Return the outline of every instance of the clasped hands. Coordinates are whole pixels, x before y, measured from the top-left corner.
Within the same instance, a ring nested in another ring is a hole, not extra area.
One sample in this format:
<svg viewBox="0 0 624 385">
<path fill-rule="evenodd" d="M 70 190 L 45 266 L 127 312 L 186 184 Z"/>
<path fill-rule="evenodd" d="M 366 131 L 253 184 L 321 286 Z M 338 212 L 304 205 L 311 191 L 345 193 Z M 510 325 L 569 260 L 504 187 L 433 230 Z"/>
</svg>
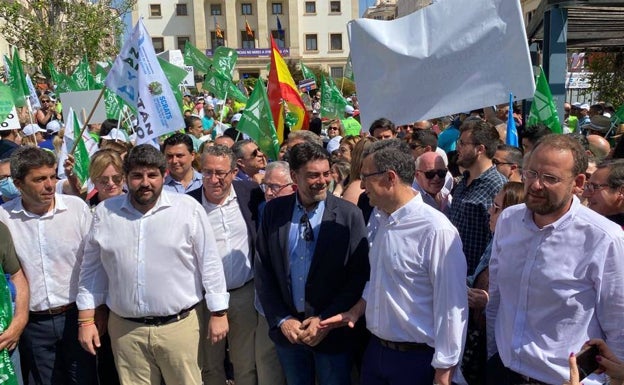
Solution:
<svg viewBox="0 0 624 385">
<path fill-rule="evenodd" d="M 305 344 L 313 347 L 319 344 L 327 335 L 330 329 L 320 327 L 321 319 L 317 315 L 306 319 L 302 322 L 294 318 L 287 319 L 281 324 L 280 328 L 285 337 L 293 344 Z"/>
</svg>

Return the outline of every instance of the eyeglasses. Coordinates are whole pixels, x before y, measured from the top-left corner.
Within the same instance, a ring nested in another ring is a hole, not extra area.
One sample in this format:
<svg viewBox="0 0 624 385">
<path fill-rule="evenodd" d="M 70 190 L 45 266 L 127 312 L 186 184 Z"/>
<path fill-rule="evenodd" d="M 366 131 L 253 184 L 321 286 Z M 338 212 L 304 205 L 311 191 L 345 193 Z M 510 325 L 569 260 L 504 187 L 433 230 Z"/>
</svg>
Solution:
<svg viewBox="0 0 624 385">
<path fill-rule="evenodd" d="M 267 193 L 266 192 L 270 189 L 273 194 L 277 195 L 284 189 L 287 187 L 292 185 L 294 183 L 288 183 L 283 185 L 275 184 L 269 184 L 263 183 L 260 186 L 263 192 Z"/>
<path fill-rule="evenodd" d="M 385 173 L 388 171 L 376 171 L 378 172 L 374 172 L 366 174 L 361 173 L 360 176 L 360 180 L 364 182 L 366 178 L 373 176 L 380 175 Z"/>
<path fill-rule="evenodd" d="M 96 179 L 96 182 L 103 185 L 107 185 L 111 180 L 113 182 L 112 183 L 117 185 L 122 183 L 123 179 L 123 175 L 115 174 L 117 175 L 107 176 L 101 176 Z"/>
<path fill-rule="evenodd" d="M 535 171 L 531 170 L 523 170 L 522 177 L 523 175 L 523 181 L 528 181 L 530 182 L 536 180 L 534 179 L 539 179 L 540 183 L 541 183 L 545 186 L 551 186 L 556 184 L 562 181 L 563 179 L 559 177 L 553 175 L 547 174 L 539 174 Z"/>
<path fill-rule="evenodd" d="M 328 130 L 339 130 L 339 127 L 330 126 L 329 128 L 328 126 Z"/>
<path fill-rule="evenodd" d="M 222 180 L 230 174 L 233 170 L 234 169 L 232 169 L 228 171 L 216 170 L 202 170 L 201 173 L 204 179 L 211 179 L 214 175 L 217 179 Z"/>
<path fill-rule="evenodd" d="M 502 165 L 512 165 L 516 163 L 510 162 L 504 162 L 499 160 L 493 157 L 492 162 L 495 166 Z"/>
<path fill-rule="evenodd" d="M 426 178 L 430 180 L 434 178 L 436 175 L 440 178 L 443 179 L 445 178 L 448 171 L 447 169 L 433 169 L 435 170 L 430 170 L 426 171 L 418 170 L 420 172 L 424 174 Z"/>
<path fill-rule="evenodd" d="M 475 146 L 480 144 L 479 143 L 473 142 L 466 142 L 461 139 L 458 139 L 456 143 L 457 146 L 462 147 L 467 145 L 471 145 Z"/>
<path fill-rule="evenodd" d="M 599 191 L 607 187 L 609 187 L 609 184 L 597 184 L 588 182 L 584 185 L 584 189 L 586 192 L 593 193 L 596 191 Z"/>
<path fill-rule="evenodd" d="M 502 207 L 495 202 L 493 202 L 492 205 L 493 212 L 494 214 L 499 213 L 502 209 Z"/>
<path fill-rule="evenodd" d="M 414 150 L 420 148 L 427 147 L 423 145 L 422 144 L 414 142 L 410 142 L 412 143 L 408 143 L 409 146 L 411 150 Z"/>
<path fill-rule="evenodd" d="M 252 151 L 250 155 L 251 155 L 250 158 L 254 158 L 260 155 L 264 155 L 260 149 L 258 148 L 257 148 L 253 151 Z"/>
<path fill-rule="evenodd" d="M 307 215 L 307 213 L 304 213 L 300 219 L 300 225 L 304 225 L 303 233 L 303 237 L 306 242 L 310 242 L 314 240 L 314 233 L 311 224 Z"/>
<path fill-rule="evenodd" d="M 41 100 L 42 103 L 49 103 L 52 101 L 50 100 Z"/>
</svg>

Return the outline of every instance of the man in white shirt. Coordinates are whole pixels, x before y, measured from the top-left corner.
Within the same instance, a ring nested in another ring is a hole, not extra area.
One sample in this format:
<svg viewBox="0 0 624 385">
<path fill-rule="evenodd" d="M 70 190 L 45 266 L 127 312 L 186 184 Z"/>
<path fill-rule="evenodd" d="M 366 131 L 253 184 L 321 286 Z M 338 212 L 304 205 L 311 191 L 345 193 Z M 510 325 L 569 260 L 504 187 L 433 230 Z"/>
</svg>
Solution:
<svg viewBox="0 0 624 385">
<path fill-rule="evenodd" d="M 234 180 L 237 172 L 235 153 L 226 146 L 217 145 L 205 148 L 200 161 L 204 184 L 201 188 L 190 193 L 205 209 L 217 243 L 217 248 L 225 273 L 227 289 L 230 294 L 230 305 L 228 315 L 230 330 L 227 339 L 236 385 L 255 385 L 257 381 L 255 362 L 254 336 L 257 324 L 257 313 L 254 306 L 253 260 L 255 251 L 255 240 L 258 217 L 258 208 L 264 199 L 262 191 L 255 182 Z M 217 344 L 203 344 L 203 376 L 205 385 L 221 385 L 225 383 L 226 377 L 223 363 L 225 359 L 226 345 L 224 340 Z"/>
<path fill-rule="evenodd" d="M 352 326 L 365 311 L 367 327 L 373 335 L 364 355 L 361 377 L 363 385 L 376 384 L 401 385 L 406 384 L 429 385 L 433 384 L 450 385 L 453 371 L 461 359 L 465 336 L 468 310 L 465 282 L 466 264 L 458 232 L 441 212 L 424 203 L 421 195 L 411 188 L 415 166 L 406 143 L 398 140 L 375 142 L 365 153 L 361 174 L 362 185 L 374 208 L 368 228 L 368 238 L 371 245 L 369 256 L 371 273 L 361 300 L 349 311 L 327 319 L 320 323 L 329 327 L 342 324 Z"/>
<path fill-rule="evenodd" d="M 549 135 L 540 139 L 532 151 L 523 173 L 527 203 L 508 208 L 499 216 L 493 242 L 489 273 L 489 302 L 487 306 L 488 349 L 489 358 L 487 371 L 488 383 L 504 385 L 533 383 L 561 384 L 569 378 L 568 357 L 571 352 L 578 352 L 589 338 L 605 338 L 617 356 L 622 357 L 624 353 L 624 342 L 622 324 L 624 320 L 624 258 L 624 234 L 619 226 L 582 205 L 573 192 L 584 186 L 587 155 L 579 143 L 568 135 Z M 585 385 L 599 383 L 596 378 L 589 377 L 582 381 Z"/>
<path fill-rule="evenodd" d="M 77 318 L 76 297 L 78 290 L 78 275 L 83 255 L 84 240 L 91 224 L 91 214 L 86 204 L 77 197 L 55 194 L 56 176 L 56 159 L 52 152 L 29 146 L 17 149 L 11 159 L 11 175 L 16 186 L 21 191 L 21 197 L 11 200 L 0 207 L 0 219 L 10 230 L 20 262 L 27 277 L 30 291 L 29 319 L 21 337 L 20 354 L 25 365 L 30 369 L 29 384 L 96 384 L 95 358 L 82 350 L 77 340 Z"/>
<path fill-rule="evenodd" d="M 115 361 L 122 385 L 146 384 L 159 385 L 163 383 L 201 385 L 201 376 L 198 360 L 200 329 L 196 308 L 203 296 L 212 314 L 208 327 L 210 340 L 213 344 L 223 339 L 228 331 L 227 311 L 229 295 L 226 291 L 224 274 L 212 230 L 204 209 L 191 197 L 162 190 L 166 163 L 164 156 L 151 145 L 141 145 L 134 148 L 125 159 L 124 170 L 129 191 L 126 195 L 110 198 L 96 208 L 92 227 L 86 242 L 85 255 L 80 272 L 80 286 L 77 302 L 80 313 L 78 322 L 79 340 L 84 349 L 93 354 L 99 345 L 98 330 L 94 324 L 94 308 L 105 302 L 111 311 L 108 325 Z"/>
</svg>

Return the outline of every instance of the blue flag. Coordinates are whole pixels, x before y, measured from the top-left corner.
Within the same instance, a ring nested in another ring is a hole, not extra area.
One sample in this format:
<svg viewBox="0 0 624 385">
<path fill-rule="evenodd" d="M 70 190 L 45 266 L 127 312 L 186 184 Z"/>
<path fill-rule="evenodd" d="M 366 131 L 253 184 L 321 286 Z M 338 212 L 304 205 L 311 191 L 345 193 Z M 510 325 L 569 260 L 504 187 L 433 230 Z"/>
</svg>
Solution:
<svg viewBox="0 0 624 385">
<path fill-rule="evenodd" d="M 518 134 L 517 129 L 513 115 L 513 96 L 510 92 L 509 99 L 509 105 L 508 116 L 506 136 L 506 144 L 511 146 L 518 147 L 519 145 Z"/>
<path fill-rule="evenodd" d="M 280 20 L 278 16 L 276 16 L 277 22 L 277 26 L 278 38 L 282 36 L 283 32 L 282 27 Z"/>
</svg>

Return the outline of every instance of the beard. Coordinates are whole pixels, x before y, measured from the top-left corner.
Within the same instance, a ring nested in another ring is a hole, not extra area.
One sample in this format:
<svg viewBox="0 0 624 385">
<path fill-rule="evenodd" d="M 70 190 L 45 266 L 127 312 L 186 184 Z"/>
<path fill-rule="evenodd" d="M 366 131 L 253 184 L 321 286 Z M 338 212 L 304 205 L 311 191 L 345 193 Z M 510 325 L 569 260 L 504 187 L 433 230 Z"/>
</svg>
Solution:
<svg viewBox="0 0 624 385">
<path fill-rule="evenodd" d="M 477 159 L 477 155 L 473 152 L 468 152 L 466 153 L 462 153 L 460 157 L 458 157 L 457 164 L 459 166 L 464 168 L 468 168 L 472 166 L 476 161 Z"/>
<path fill-rule="evenodd" d="M 549 193 L 545 191 L 539 192 L 530 192 L 530 190 L 527 194 L 525 199 L 526 207 L 534 213 L 540 215 L 547 215 L 558 211 L 565 206 L 570 202 L 571 197 L 565 197 L 560 200 L 555 200 L 551 197 Z"/>
<path fill-rule="evenodd" d="M 145 206 L 155 203 L 158 199 L 162 190 L 162 186 L 160 189 L 146 188 L 143 187 L 131 192 L 133 200 L 140 205 Z M 146 194 L 147 192 L 151 192 L 151 194 Z"/>
</svg>

